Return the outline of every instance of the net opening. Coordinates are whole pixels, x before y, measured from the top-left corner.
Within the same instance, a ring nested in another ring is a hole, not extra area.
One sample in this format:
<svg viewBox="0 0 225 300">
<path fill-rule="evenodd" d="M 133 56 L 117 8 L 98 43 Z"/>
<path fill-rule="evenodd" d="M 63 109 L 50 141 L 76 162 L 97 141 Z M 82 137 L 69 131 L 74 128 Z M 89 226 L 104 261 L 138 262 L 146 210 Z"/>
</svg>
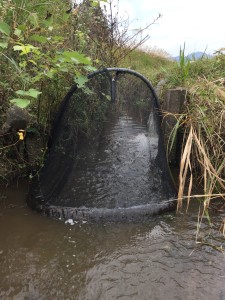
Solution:
<svg viewBox="0 0 225 300">
<path fill-rule="evenodd" d="M 175 198 L 175 188 L 172 181 L 166 158 L 161 127 L 161 116 L 159 103 L 155 91 L 151 84 L 143 75 L 131 70 L 120 68 L 107 68 L 89 74 L 86 88 L 82 89 L 73 86 L 61 104 L 58 115 L 53 126 L 51 137 L 49 143 L 49 152 L 44 166 L 40 172 L 39 177 L 35 177 L 30 184 L 28 199 L 29 206 L 48 215 L 56 218 L 97 221 L 102 220 L 113 221 L 142 221 L 154 215 L 173 209 L 175 205 L 174 201 L 169 200 Z"/>
</svg>

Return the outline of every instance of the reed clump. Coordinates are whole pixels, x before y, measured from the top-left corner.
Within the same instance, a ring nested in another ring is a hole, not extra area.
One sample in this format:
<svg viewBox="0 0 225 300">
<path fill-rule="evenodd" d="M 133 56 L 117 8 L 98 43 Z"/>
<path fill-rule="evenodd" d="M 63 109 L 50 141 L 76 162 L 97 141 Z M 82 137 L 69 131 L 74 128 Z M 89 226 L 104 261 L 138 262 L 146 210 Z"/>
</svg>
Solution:
<svg viewBox="0 0 225 300">
<path fill-rule="evenodd" d="M 191 198 L 196 198 L 193 195 L 193 187 L 200 183 L 203 189 L 201 197 L 203 200 L 203 213 L 208 214 L 207 210 L 212 199 L 215 198 L 225 199 L 225 70 L 225 56 L 222 51 L 218 51 L 214 57 L 210 58 L 203 58 L 197 61 L 192 62 L 189 60 L 185 61 L 184 56 L 184 52 L 181 52 L 181 62 L 176 65 L 168 77 L 168 83 L 170 87 L 179 86 L 184 87 L 187 91 L 186 111 L 177 119 L 176 129 L 171 133 L 171 141 L 174 141 L 173 136 L 181 126 L 184 133 L 181 158 L 180 163 L 178 196 L 178 210 L 182 207 L 183 199 L 187 197 L 187 209 Z"/>
</svg>

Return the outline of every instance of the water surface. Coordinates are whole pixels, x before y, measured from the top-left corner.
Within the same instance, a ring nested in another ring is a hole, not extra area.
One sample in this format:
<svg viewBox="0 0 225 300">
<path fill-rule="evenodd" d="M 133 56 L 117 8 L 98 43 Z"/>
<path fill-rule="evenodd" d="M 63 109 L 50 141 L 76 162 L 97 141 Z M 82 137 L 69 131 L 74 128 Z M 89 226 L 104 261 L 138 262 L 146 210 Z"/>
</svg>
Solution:
<svg viewBox="0 0 225 300">
<path fill-rule="evenodd" d="M 210 231 L 207 221 L 203 219 L 202 232 L 200 237 L 213 246 L 195 243 L 195 235 L 197 215 L 197 207 L 193 207 L 187 215 L 178 215 L 171 213 L 156 217 L 146 223 L 126 224 L 92 224 L 81 222 L 72 226 L 62 221 L 48 218 L 33 211 L 26 207 L 25 199 L 27 188 L 27 183 L 21 183 L 19 187 L 10 187 L 4 192 L 1 188 L 0 213 L 0 299 L 76 299 L 80 300 L 115 299 L 194 299 L 225 299 L 225 258 L 223 253 L 216 250 L 214 246 L 224 246 L 224 241 L 216 229 L 211 229 L 214 237 L 207 237 Z M 217 219 L 223 215 L 217 215 Z"/>
</svg>

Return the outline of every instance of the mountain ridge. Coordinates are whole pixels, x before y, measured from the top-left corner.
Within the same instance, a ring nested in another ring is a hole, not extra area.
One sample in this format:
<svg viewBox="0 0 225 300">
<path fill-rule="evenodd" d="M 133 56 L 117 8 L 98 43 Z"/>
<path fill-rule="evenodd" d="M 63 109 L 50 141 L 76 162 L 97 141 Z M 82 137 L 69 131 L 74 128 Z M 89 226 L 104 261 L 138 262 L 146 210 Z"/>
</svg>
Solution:
<svg viewBox="0 0 225 300">
<path fill-rule="evenodd" d="M 186 59 L 191 60 L 196 60 L 200 59 L 204 57 L 205 58 L 210 58 L 213 56 L 204 52 L 198 51 L 195 52 L 193 52 L 185 56 Z M 180 59 L 180 56 L 177 56 L 172 58 L 177 61 L 181 60 Z"/>
</svg>

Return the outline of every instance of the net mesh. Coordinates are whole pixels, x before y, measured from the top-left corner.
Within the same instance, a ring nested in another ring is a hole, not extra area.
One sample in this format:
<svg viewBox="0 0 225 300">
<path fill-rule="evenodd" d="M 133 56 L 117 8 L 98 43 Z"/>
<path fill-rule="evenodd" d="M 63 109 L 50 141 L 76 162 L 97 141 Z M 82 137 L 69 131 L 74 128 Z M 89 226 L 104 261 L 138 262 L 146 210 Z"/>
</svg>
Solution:
<svg viewBox="0 0 225 300">
<path fill-rule="evenodd" d="M 137 74 L 124 70 L 117 69 L 113 71 L 106 70 L 91 74 L 86 88 L 82 89 L 73 88 L 66 97 L 62 104 L 52 132 L 49 154 L 44 167 L 40 172 L 40 176 L 31 183 L 28 201 L 30 206 L 54 217 L 69 218 L 76 220 L 86 219 L 95 221 L 104 219 L 113 221 L 122 220 L 133 221 L 137 219 L 144 219 L 174 207 L 174 203 L 169 200 L 175 197 L 175 191 L 171 179 L 166 159 L 160 126 L 160 114 L 156 97 L 154 91 L 148 82 Z"/>
</svg>

